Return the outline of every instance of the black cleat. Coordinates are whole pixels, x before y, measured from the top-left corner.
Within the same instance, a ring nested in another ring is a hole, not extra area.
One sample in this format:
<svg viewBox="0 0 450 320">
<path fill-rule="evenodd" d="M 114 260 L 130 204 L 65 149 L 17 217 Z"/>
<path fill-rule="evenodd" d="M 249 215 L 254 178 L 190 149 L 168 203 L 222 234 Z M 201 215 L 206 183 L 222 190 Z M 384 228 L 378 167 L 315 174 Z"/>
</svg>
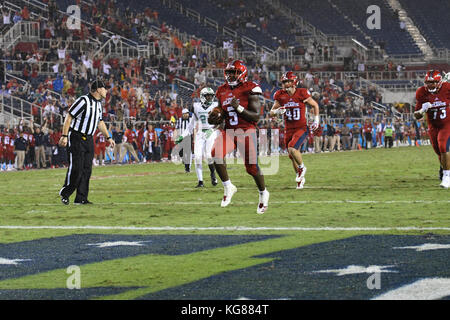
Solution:
<svg viewBox="0 0 450 320">
<path fill-rule="evenodd" d="M 194 188 L 203 188 L 204 186 L 203 181 L 199 181 L 196 187 Z"/>
<path fill-rule="evenodd" d="M 67 205 L 69 205 L 69 198 L 67 198 L 63 196 L 61 196 L 61 200 L 62 204 Z"/>
<path fill-rule="evenodd" d="M 93 203 L 88 200 L 83 200 L 79 202 L 78 201 L 74 201 L 74 204 L 77 205 L 92 205 Z"/>
<path fill-rule="evenodd" d="M 218 184 L 218 181 L 214 176 L 211 180 L 212 185 L 215 186 Z"/>
</svg>

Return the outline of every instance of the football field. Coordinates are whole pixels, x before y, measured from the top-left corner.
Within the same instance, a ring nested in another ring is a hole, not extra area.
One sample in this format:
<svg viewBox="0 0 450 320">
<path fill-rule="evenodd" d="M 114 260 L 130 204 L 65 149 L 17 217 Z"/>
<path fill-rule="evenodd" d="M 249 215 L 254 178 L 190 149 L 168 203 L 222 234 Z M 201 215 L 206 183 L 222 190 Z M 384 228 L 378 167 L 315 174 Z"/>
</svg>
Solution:
<svg viewBox="0 0 450 320">
<path fill-rule="evenodd" d="M 255 214 L 259 196 L 254 182 L 241 164 L 229 164 L 229 175 L 238 190 L 228 208 L 219 207 L 224 190 L 220 183 L 215 188 L 210 184 L 208 171 L 204 169 L 205 189 L 195 189 L 196 177 L 194 170 L 189 174 L 184 173 L 184 166 L 171 163 L 93 167 L 89 199 L 94 205 L 62 206 L 58 193 L 64 180 L 66 169 L 0 173 L 0 299 L 166 299 L 170 300 L 235 299 L 381 299 L 385 298 L 448 299 L 450 295 L 450 191 L 439 187 L 437 156 L 429 146 L 347 152 L 304 154 L 304 161 L 307 168 L 305 189 L 296 191 L 295 177 L 290 160 L 285 156 L 270 158 L 270 164 L 278 166 L 278 172 L 264 177 L 270 195 L 269 208 L 264 215 Z"/>
</svg>

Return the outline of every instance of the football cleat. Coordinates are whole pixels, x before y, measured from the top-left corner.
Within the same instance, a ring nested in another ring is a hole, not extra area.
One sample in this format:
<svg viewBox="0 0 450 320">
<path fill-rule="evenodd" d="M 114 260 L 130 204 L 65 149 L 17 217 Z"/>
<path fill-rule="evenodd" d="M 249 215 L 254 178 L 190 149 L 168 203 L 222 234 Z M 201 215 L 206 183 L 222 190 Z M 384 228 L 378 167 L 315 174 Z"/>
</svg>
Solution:
<svg viewBox="0 0 450 320">
<path fill-rule="evenodd" d="M 301 169 L 298 169 L 297 175 L 296 178 L 296 182 L 300 182 L 305 179 L 304 178 L 306 173 L 307 168 L 305 166 Z"/>
<path fill-rule="evenodd" d="M 214 177 L 215 178 L 212 178 L 211 182 L 213 186 L 216 186 L 218 184 L 218 180 Z"/>
<path fill-rule="evenodd" d="M 92 205 L 93 203 L 88 200 L 84 200 L 80 201 L 74 201 L 74 205 Z"/>
<path fill-rule="evenodd" d="M 305 181 L 307 180 L 303 179 L 301 182 L 297 182 L 297 186 L 296 189 L 303 189 L 304 187 Z"/>
<path fill-rule="evenodd" d="M 265 213 L 268 207 L 268 204 L 270 193 L 266 190 L 265 189 L 262 195 L 260 193 L 259 198 L 259 203 L 257 209 L 257 214 L 261 214 Z"/>
<path fill-rule="evenodd" d="M 61 200 L 62 204 L 67 205 L 69 205 L 69 199 L 63 196 L 61 196 Z"/>
<path fill-rule="evenodd" d="M 196 187 L 194 188 L 201 188 L 205 187 L 203 181 L 199 181 Z"/>
<path fill-rule="evenodd" d="M 443 176 L 442 183 L 441 181 L 440 187 L 447 189 L 450 188 L 450 176 Z"/>
<path fill-rule="evenodd" d="M 226 187 L 224 187 L 224 195 L 221 203 L 221 207 L 225 207 L 229 205 L 233 196 L 237 191 L 237 187 L 232 184 L 230 186 Z"/>
</svg>

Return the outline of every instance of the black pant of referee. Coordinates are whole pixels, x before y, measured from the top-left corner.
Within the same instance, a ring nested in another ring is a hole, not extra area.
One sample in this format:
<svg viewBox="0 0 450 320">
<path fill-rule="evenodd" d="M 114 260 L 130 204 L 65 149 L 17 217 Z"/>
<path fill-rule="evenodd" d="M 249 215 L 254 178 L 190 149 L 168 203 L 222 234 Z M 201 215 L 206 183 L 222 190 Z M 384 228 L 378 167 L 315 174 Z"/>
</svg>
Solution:
<svg viewBox="0 0 450 320">
<path fill-rule="evenodd" d="M 89 183 L 92 171 L 92 163 L 94 155 L 94 148 L 93 135 L 98 127 L 100 131 L 109 141 L 113 149 L 115 144 L 110 136 L 106 126 L 102 118 L 102 112 L 101 99 L 106 98 L 107 90 L 105 84 L 100 80 L 95 80 L 91 85 L 91 89 L 89 94 L 81 96 L 75 101 L 69 109 L 63 127 L 63 133 L 58 145 L 62 147 L 68 147 L 68 152 L 69 166 L 63 188 L 60 190 L 61 202 L 65 205 L 69 205 L 69 198 L 76 190 L 75 204 L 92 204 L 88 199 L 89 187 Z"/>
<path fill-rule="evenodd" d="M 68 149 L 69 167 L 66 176 L 65 182 L 60 194 L 63 198 L 69 198 L 76 190 L 76 196 L 74 202 L 76 204 L 84 204 L 89 203 L 88 197 L 89 189 L 89 183 L 92 171 L 92 166 L 94 155 L 94 144 L 92 135 L 88 135 L 82 134 L 76 131 L 70 131 L 68 138 Z"/>
</svg>

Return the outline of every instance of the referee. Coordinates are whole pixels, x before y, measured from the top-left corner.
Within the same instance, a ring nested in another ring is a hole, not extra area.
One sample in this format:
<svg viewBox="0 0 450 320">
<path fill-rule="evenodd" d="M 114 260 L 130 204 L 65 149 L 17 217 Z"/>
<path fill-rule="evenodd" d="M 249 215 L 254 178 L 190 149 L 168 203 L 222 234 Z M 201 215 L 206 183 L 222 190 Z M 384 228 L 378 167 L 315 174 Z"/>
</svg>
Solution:
<svg viewBox="0 0 450 320">
<path fill-rule="evenodd" d="M 182 111 L 182 117 L 178 118 L 176 124 L 177 136 L 176 143 L 180 143 L 183 139 L 179 140 L 180 137 L 185 138 L 192 135 L 191 134 L 189 125 L 192 118 L 188 109 L 184 108 Z M 189 148 L 185 148 L 181 149 L 179 155 L 183 158 L 183 162 L 185 165 L 185 172 L 188 173 L 190 172 L 191 162 L 192 157 L 191 146 Z"/>
<path fill-rule="evenodd" d="M 89 182 L 92 170 L 92 165 L 94 154 L 94 149 L 93 134 L 95 133 L 97 126 L 102 133 L 109 141 L 111 146 L 114 148 L 114 140 L 110 137 L 105 124 L 102 119 L 102 109 L 101 100 L 106 98 L 107 90 L 105 84 L 100 80 L 96 80 L 91 83 L 89 94 L 81 96 L 70 107 L 63 126 L 62 135 L 58 144 L 62 147 L 68 146 L 69 165 L 64 185 L 60 191 L 61 201 L 64 205 L 68 205 L 71 194 L 76 190 L 76 196 L 73 204 L 93 204 L 88 200 Z"/>
</svg>

